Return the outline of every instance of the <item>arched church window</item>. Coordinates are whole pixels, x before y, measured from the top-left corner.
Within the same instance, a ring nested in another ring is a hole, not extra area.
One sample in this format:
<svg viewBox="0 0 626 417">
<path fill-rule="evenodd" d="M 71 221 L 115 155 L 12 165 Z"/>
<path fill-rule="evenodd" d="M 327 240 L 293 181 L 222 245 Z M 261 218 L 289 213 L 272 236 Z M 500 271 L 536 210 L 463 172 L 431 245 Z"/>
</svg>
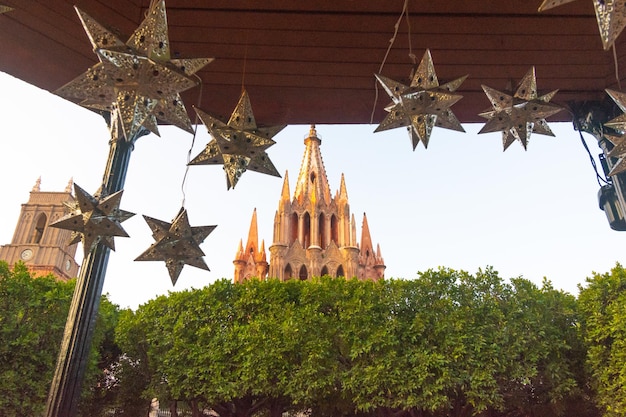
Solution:
<svg viewBox="0 0 626 417">
<path fill-rule="evenodd" d="M 337 270 L 337 272 L 336 276 L 339 277 L 345 277 L 345 275 L 344 270 L 342 265 L 340 265 Z"/>
<path fill-rule="evenodd" d="M 41 241 L 46 225 L 47 220 L 47 216 L 43 213 L 41 213 L 38 218 L 33 233 L 31 240 L 31 243 L 39 244 Z"/>
<path fill-rule="evenodd" d="M 311 172 L 310 176 L 310 180 L 311 184 L 315 184 L 316 176 L 315 172 Z"/>
<path fill-rule="evenodd" d="M 301 280 L 305 280 L 308 278 L 308 274 L 307 269 L 305 265 L 302 265 L 299 272 L 299 279 Z"/>
<path fill-rule="evenodd" d="M 290 264 L 289 264 L 285 267 L 284 274 L 284 280 L 288 280 L 292 278 L 293 276 L 293 272 Z"/>
<path fill-rule="evenodd" d="M 339 247 L 338 236 L 338 228 L 337 219 L 335 215 L 332 215 L 330 220 L 331 232 L 331 238 L 330 236 L 331 241 L 334 241 Z"/>
<path fill-rule="evenodd" d="M 319 239 L 319 246 L 325 249 L 327 245 L 326 240 L 325 216 L 322 212 L 319 217 L 318 223 Z"/>
<path fill-rule="evenodd" d="M 329 272 L 327 266 L 324 266 L 321 271 L 320 275 L 323 276 L 329 275 Z"/>
<path fill-rule="evenodd" d="M 305 212 L 303 220 L 303 237 L 304 241 L 302 242 L 305 249 L 309 247 L 311 240 L 310 232 L 311 230 L 311 220 L 310 216 L 308 212 Z"/>
<path fill-rule="evenodd" d="M 297 213 L 292 213 L 290 220 L 289 229 L 290 227 L 290 244 L 297 240 L 298 238 L 298 217 Z"/>
</svg>

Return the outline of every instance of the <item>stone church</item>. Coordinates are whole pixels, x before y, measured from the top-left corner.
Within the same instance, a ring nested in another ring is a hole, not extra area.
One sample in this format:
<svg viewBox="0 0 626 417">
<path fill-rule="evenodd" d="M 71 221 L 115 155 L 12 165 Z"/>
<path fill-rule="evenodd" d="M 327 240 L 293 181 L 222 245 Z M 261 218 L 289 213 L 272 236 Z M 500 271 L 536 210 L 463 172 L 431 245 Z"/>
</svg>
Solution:
<svg viewBox="0 0 626 417">
<path fill-rule="evenodd" d="M 305 150 L 293 197 L 291 199 L 288 174 L 286 173 L 274 220 L 273 243 L 269 248 L 270 258 L 268 264 L 264 240 L 259 247 L 256 208 L 253 213 L 246 247 L 241 240 L 234 262 L 234 282 L 240 282 L 253 277 L 264 279 L 268 277 L 282 280 L 297 279 L 304 280 L 319 276 L 343 277 L 376 280 L 384 278 L 385 265 L 379 245 L 374 247 L 371 237 L 366 215 L 363 215 L 360 244 L 357 242 L 356 221 L 350 210 L 345 179 L 342 174 L 339 190 L 332 197 L 320 150 L 321 140 L 316 134 L 315 126 L 311 126 L 308 137 L 304 140 Z"/>
<path fill-rule="evenodd" d="M 72 186 L 71 180 L 63 192 L 45 192 L 40 189 L 41 179 L 38 179 L 31 191 L 29 201 L 22 206 L 11 244 L 0 246 L 0 260 L 6 261 L 11 267 L 18 261 L 23 261 L 31 272 L 38 276 L 52 274 L 64 281 L 76 277 L 78 273 L 79 266 L 75 260 L 77 244 L 68 245 L 72 231 L 49 227 L 50 224 L 55 222 L 69 212 L 65 202 L 74 202 L 74 198 L 71 192 Z"/>
</svg>

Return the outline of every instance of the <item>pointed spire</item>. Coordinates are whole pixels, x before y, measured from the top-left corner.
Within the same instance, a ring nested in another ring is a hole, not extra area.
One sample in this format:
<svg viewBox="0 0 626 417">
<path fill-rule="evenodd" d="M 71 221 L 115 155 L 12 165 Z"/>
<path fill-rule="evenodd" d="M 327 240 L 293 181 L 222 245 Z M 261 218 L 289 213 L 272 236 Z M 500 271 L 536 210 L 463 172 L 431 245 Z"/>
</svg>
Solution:
<svg viewBox="0 0 626 417">
<path fill-rule="evenodd" d="M 347 201 L 348 199 L 347 189 L 346 187 L 344 173 L 342 173 L 341 176 L 341 180 L 339 192 L 339 199 Z"/>
<path fill-rule="evenodd" d="M 69 181 L 65 189 L 65 192 L 70 193 L 72 192 L 73 186 L 73 176 Z"/>
<path fill-rule="evenodd" d="M 248 236 L 245 252 L 246 257 L 251 253 L 256 253 L 258 246 L 258 238 L 257 217 L 256 208 L 254 208 L 252 219 L 250 225 Z"/>
<path fill-rule="evenodd" d="M 354 214 L 352 214 L 351 219 L 351 227 L 350 246 L 356 247 L 357 246 L 356 229 L 356 224 Z"/>
<path fill-rule="evenodd" d="M 290 194 L 288 176 L 288 171 L 285 171 L 284 181 L 283 183 L 281 195 L 281 200 L 285 201 L 289 201 L 290 199 Z"/>
<path fill-rule="evenodd" d="M 264 239 L 263 239 L 261 243 L 261 246 L 259 250 L 260 260 L 260 261 L 265 262 L 267 262 Z"/>
<path fill-rule="evenodd" d="M 36 181 L 36 182 L 31 191 L 34 192 L 38 192 L 40 191 L 41 181 L 41 176 L 39 176 L 39 177 Z"/>
<path fill-rule="evenodd" d="M 377 244 L 377 248 L 376 253 L 377 258 L 383 259 L 382 258 L 381 250 L 380 248 L 380 244 Z"/>
<path fill-rule="evenodd" d="M 366 213 L 363 214 L 363 219 L 361 237 L 361 251 L 367 252 L 368 250 L 374 256 L 373 246 L 372 242 L 368 223 Z"/>
<path fill-rule="evenodd" d="M 236 256 L 236 260 L 244 259 L 243 258 L 244 254 L 243 253 L 243 246 L 242 239 L 240 239 L 239 245 Z"/>
<path fill-rule="evenodd" d="M 321 140 L 318 136 L 314 125 L 311 125 L 309 135 L 304 141 L 306 146 L 302 161 L 302 163 L 297 181 L 294 196 L 294 200 L 296 200 L 301 204 L 310 199 L 312 191 L 314 188 L 317 199 L 329 205 L 331 200 L 331 195 L 327 177 L 320 150 Z"/>
</svg>

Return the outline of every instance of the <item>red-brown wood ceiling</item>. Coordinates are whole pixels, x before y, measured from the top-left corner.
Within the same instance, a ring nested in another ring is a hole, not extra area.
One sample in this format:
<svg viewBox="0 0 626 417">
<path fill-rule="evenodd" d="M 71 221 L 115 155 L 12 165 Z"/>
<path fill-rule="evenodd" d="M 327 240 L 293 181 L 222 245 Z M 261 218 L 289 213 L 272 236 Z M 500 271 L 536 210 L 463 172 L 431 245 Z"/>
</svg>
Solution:
<svg viewBox="0 0 626 417">
<path fill-rule="evenodd" d="M 379 88 L 377 102 L 374 73 L 378 73 L 403 8 L 404 0 L 167 0 L 170 41 L 173 55 L 184 57 L 214 57 L 215 61 L 198 73 L 203 81 L 201 100 L 198 104 L 199 87 L 184 94 L 188 109 L 195 105 L 212 114 L 228 116 L 237 102 L 243 83 L 249 93 L 257 120 L 260 124 L 369 123 L 375 107 L 374 123 L 380 122 L 390 98 Z M 481 83 L 500 90 L 518 82 L 531 66 L 535 66 L 539 93 L 560 89 L 553 102 L 564 105 L 572 101 L 605 100 L 604 88 L 618 89 L 613 51 L 603 51 L 591 0 L 580 0 L 540 13 L 536 10 L 542 0 L 409 0 L 409 16 L 402 19 L 397 36 L 381 73 L 389 78 L 407 82 L 413 63 L 409 55 L 409 32 L 412 51 L 419 61 L 426 48 L 430 48 L 439 80 L 445 82 L 469 73 L 468 78 L 457 92 L 465 97 L 451 108 L 462 122 L 485 122 L 476 114 L 490 107 L 481 87 Z M 97 61 L 73 7 L 75 4 L 126 40 L 142 20 L 150 0 L 141 0 L 0 0 L 16 10 L 0 16 L 0 70 L 46 90 L 53 91 L 80 74 Z M 625 67 L 626 33 L 616 43 L 617 68 Z M 548 120 L 572 120 L 566 111 Z"/>
</svg>

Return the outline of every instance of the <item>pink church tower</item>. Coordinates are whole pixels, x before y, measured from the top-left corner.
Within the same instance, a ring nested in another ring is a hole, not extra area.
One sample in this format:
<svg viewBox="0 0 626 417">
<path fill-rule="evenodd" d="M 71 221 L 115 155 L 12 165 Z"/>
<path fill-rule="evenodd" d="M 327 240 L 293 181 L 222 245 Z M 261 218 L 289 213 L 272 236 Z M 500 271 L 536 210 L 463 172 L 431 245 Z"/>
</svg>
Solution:
<svg viewBox="0 0 626 417">
<path fill-rule="evenodd" d="M 288 173 L 286 173 L 278 206 L 274 219 L 273 242 L 269 248 L 270 252 L 269 267 L 264 275 L 265 251 L 253 243 L 258 241 L 256 226 L 256 210 L 254 211 L 250 230 L 245 251 L 241 242 L 235 261 L 235 283 L 254 276 L 263 279 L 267 277 L 283 280 L 296 279 L 305 280 L 315 276 L 328 276 L 376 280 L 384 278 L 385 267 L 379 246 L 374 250 L 367 220 L 364 213 L 361 235 L 361 245 L 357 245 L 356 225 L 354 217 L 350 212 L 345 178 L 342 173 L 340 188 L 332 197 L 320 149 L 321 141 L 317 134 L 315 126 L 311 126 L 308 137 L 304 140 L 305 150 L 293 197 L 291 199 Z M 258 275 L 252 275 L 255 270 Z"/>
</svg>

